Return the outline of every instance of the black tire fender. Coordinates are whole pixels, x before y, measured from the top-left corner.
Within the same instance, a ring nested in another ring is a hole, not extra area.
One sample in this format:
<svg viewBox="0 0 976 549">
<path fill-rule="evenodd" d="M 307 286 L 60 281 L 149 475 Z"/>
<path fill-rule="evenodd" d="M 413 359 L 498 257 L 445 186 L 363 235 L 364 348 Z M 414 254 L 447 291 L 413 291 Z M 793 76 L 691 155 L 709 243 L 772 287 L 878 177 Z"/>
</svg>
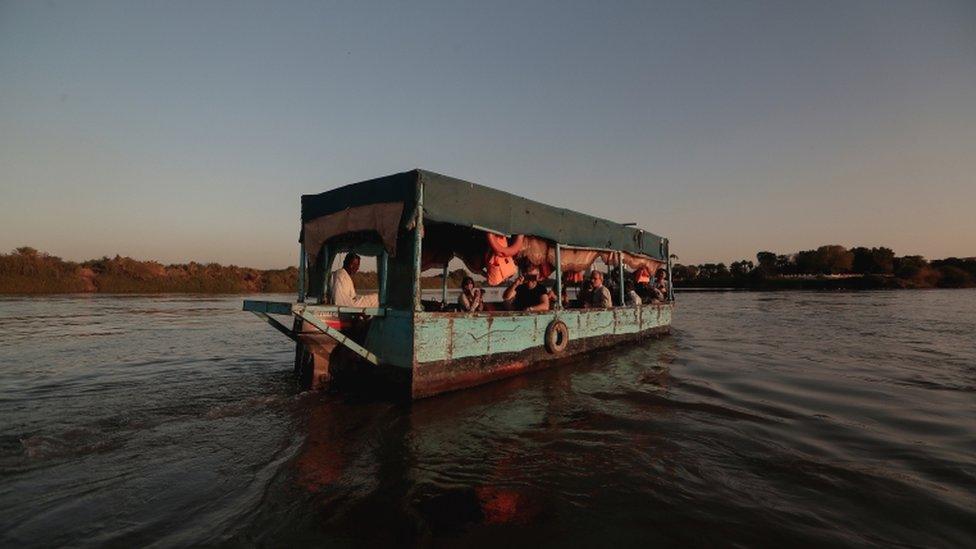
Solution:
<svg viewBox="0 0 976 549">
<path fill-rule="evenodd" d="M 545 346 L 547 351 L 552 354 L 560 354 L 565 350 L 569 342 L 569 333 L 567 325 L 561 320 L 555 319 L 546 327 L 545 338 Z"/>
</svg>

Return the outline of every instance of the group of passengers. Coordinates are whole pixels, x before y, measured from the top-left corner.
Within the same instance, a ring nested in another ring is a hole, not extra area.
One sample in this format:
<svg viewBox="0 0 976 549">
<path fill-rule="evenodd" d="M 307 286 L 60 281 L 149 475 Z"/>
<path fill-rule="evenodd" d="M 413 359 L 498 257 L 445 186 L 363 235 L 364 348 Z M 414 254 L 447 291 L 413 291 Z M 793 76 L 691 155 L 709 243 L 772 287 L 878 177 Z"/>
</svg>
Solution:
<svg viewBox="0 0 976 549">
<path fill-rule="evenodd" d="M 589 279 L 580 287 L 575 300 L 569 300 L 567 286 L 562 286 L 562 295 L 557 298 L 555 291 L 542 284 L 539 267 L 530 266 L 525 272 L 517 277 L 511 285 L 506 288 L 502 295 L 502 299 L 507 310 L 520 311 L 546 311 L 551 309 L 558 299 L 564 308 L 609 308 L 615 305 L 613 297 L 617 293 L 615 288 L 611 288 L 604 284 L 605 274 L 599 271 L 591 272 Z M 665 269 L 659 269 L 651 282 L 636 284 L 628 280 L 625 284 L 625 306 L 638 306 L 645 302 L 656 303 L 665 302 L 669 294 Z M 475 286 L 474 280 L 470 277 L 465 277 L 462 282 L 462 290 L 458 298 L 458 306 L 461 311 L 474 312 L 485 310 L 484 292 Z"/>
<path fill-rule="evenodd" d="M 564 308 L 608 308 L 621 304 L 614 302 L 613 296 L 618 294 L 617 287 L 611 288 L 604 284 L 605 274 L 595 270 L 579 289 L 575 300 L 569 300 L 566 285 L 562 289 L 562 295 L 557 297 L 554 291 L 542 284 L 539 267 L 529 266 L 524 273 L 519 275 L 503 292 L 502 299 L 507 310 L 520 311 L 548 311 L 559 301 Z M 360 257 L 352 252 L 345 256 L 342 267 L 332 273 L 330 288 L 331 297 L 330 303 L 341 306 L 378 307 L 378 296 L 374 294 L 357 295 L 352 277 L 359 271 Z M 635 283 L 629 280 L 625 283 L 625 306 L 635 306 L 647 302 L 653 303 L 666 301 L 669 294 L 665 269 L 658 269 L 652 282 Z M 483 290 L 475 287 L 474 279 L 466 276 L 462 282 L 462 290 L 457 300 L 460 311 L 473 312 L 486 310 Z"/>
</svg>

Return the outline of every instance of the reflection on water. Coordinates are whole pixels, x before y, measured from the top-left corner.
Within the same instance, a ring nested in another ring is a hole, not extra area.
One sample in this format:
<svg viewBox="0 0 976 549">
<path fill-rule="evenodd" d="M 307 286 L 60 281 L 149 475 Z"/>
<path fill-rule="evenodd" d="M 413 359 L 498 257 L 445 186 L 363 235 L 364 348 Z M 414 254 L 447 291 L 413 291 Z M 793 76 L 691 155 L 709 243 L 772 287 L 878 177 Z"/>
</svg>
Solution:
<svg viewBox="0 0 976 549">
<path fill-rule="evenodd" d="M 680 295 L 673 337 L 567 361 L 561 367 L 411 404 L 384 402 L 360 396 L 297 393 L 291 377 L 291 343 L 256 318 L 239 312 L 240 298 L 80 296 L 0 301 L 0 546 L 191 544 L 339 545 L 411 543 L 582 545 L 794 545 L 798 544 L 972 546 L 976 536 L 976 291 L 858 293 L 716 293 Z"/>
</svg>

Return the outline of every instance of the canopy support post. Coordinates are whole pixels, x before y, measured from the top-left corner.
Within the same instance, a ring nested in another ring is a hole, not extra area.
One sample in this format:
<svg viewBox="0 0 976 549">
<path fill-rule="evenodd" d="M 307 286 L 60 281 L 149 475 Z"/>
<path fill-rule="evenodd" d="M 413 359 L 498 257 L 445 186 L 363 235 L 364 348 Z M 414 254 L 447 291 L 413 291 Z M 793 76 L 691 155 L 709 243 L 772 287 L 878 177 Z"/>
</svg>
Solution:
<svg viewBox="0 0 976 549">
<path fill-rule="evenodd" d="M 555 245 L 555 268 L 556 280 L 555 284 L 557 297 L 554 309 L 558 310 L 562 310 L 562 279 L 561 260 L 560 245 L 557 241 Z"/>
<path fill-rule="evenodd" d="M 423 181 L 419 180 L 417 185 L 416 198 L 416 206 L 414 234 L 413 265 L 414 269 L 413 286 L 414 311 L 423 311 L 422 299 L 421 270 L 422 260 L 421 262 L 423 231 Z"/>
<path fill-rule="evenodd" d="M 321 254 L 321 259 L 323 267 L 323 275 L 322 294 L 320 303 L 328 303 L 329 299 L 329 295 L 331 288 L 331 270 L 330 251 L 328 245 L 324 245 Z"/>
<path fill-rule="evenodd" d="M 620 303 L 623 307 L 626 303 L 625 298 L 624 279 L 623 252 L 618 250 L 617 254 L 618 262 L 618 268 L 619 274 L 618 278 Z"/>
<path fill-rule="evenodd" d="M 306 264 L 306 255 L 303 243 L 300 247 L 298 274 L 297 302 L 304 303 L 306 295 L 305 292 Z"/>
<path fill-rule="evenodd" d="M 446 307 L 447 304 L 448 286 L 449 260 L 445 264 L 443 270 L 442 298 L 442 306 Z"/>
<path fill-rule="evenodd" d="M 379 288 L 379 303 L 380 307 L 384 307 L 386 305 L 387 297 L 387 278 L 388 256 L 388 252 L 384 249 L 379 258 L 378 266 Z"/>
<path fill-rule="evenodd" d="M 672 281 L 672 268 L 671 257 L 669 249 L 669 240 L 665 240 L 665 253 L 667 260 L 667 275 L 669 296 L 668 297 L 670 302 L 674 302 L 674 293 Z"/>
</svg>

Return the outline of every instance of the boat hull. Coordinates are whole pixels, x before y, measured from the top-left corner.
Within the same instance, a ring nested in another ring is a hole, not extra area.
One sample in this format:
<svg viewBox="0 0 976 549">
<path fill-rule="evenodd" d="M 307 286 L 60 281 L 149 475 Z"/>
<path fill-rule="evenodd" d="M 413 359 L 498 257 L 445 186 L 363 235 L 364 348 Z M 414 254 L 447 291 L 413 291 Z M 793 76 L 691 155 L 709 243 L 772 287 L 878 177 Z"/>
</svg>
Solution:
<svg viewBox="0 0 976 549">
<path fill-rule="evenodd" d="M 413 400 L 478 385 L 555 365 L 561 360 L 588 352 L 670 333 L 673 304 L 665 303 L 633 307 L 535 312 L 458 313 L 387 311 L 384 316 L 372 318 L 355 339 L 380 359 L 378 364 L 369 364 L 342 347 L 331 344 L 329 336 L 310 332 L 307 326 L 302 329 L 298 342 L 299 372 L 305 388 L 340 388 L 346 384 L 358 387 L 389 386 L 391 380 Z M 564 349 L 552 353 L 546 346 L 546 329 L 556 321 L 566 324 L 568 341 Z"/>
<path fill-rule="evenodd" d="M 472 387 L 498 380 L 558 365 L 566 359 L 593 351 L 654 337 L 660 337 L 670 332 L 670 326 L 660 326 L 635 333 L 597 336 L 569 341 L 564 351 L 558 354 L 550 353 L 544 345 L 517 352 L 500 353 L 468 358 L 419 363 L 412 369 L 411 384 L 411 398 L 418 399 L 434 396 L 443 393 Z"/>
<path fill-rule="evenodd" d="M 673 304 L 652 304 L 638 307 L 619 307 L 607 309 L 568 310 L 531 313 L 518 312 L 479 314 L 451 313 L 415 313 L 414 318 L 414 342 L 410 394 L 414 400 L 473 386 L 558 364 L 559 360 L 591 351 L 669 333 Z M 545 345 L 546 328 L 557 319 L 568 327 L 568 344 L 561 352 L 550 352 Z"/>
</svg>

